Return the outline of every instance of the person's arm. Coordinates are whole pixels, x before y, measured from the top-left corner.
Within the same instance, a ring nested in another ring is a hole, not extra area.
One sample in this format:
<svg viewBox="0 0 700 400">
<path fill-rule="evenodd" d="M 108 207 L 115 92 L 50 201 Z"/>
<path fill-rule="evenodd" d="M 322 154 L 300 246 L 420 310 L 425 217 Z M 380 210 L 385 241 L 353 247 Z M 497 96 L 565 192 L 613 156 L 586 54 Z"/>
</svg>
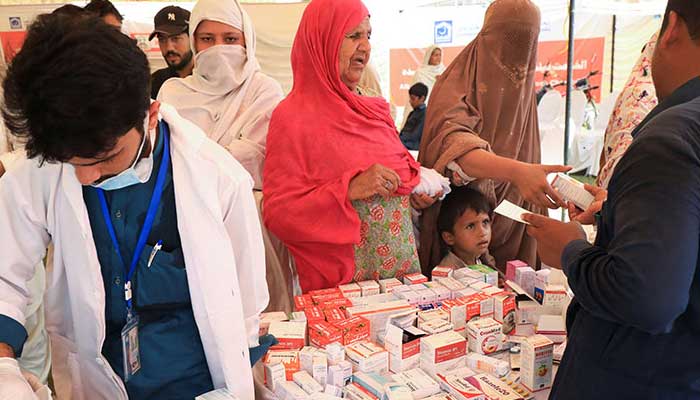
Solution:
<svg viewBox="0 0 700 400">
<path fill-rule="evenodd" d="M 457 163 L 468 176 L 478 179 L 491 179 L 512 182 L 518 189 L 527 201 L 543 206 L 555 209 L 566 205 L 559 195 L 546 180 L 547 175 L 551 173 L 570 171 L 571 167 L 561 166 L 552 166 L 536 164 L 530 164 L 503 157 L 482 149 L 475 149 L 458 158 Z M 547 196 L 555 201 L 550 201 Z"/>
<path fill-rule="evenodd" d="M 700 234 L 700 189 L 700 184 L 697 172 L 700 162 L 688 143 L 676 137 L 667 135 L 663 137 L 645 137 L 636 144 L 618 166 L 616 182 L 618 186 L 611 194 L 607 207 L 613 204 L 614 209 L 603 211 L 605 216 L 614 215 L 612 238 L 607 248 L 593 246 L 582 240 L 571 242 L 565 248 L 561 257 L 563 268 L 579 303 L 588 311 L 597 317 L 655 334 L 667 332 L 672 326 L 675 319 L 687 309 L 690 290 L 698 264 L 698 238 Z"/>
<path fill-rule="evenodd" d="M 224 203 L 224 223 L 232 246 L 235 250 L 235 261 L 240 289 L 242 294 L 241 298 L 249 347 L 258 346 L 260 315 L 269 304 L 269 298 L 266 275 L 265 253 L 258 214 L 253 193 L 252 179 L 247 176 L 228 183 L 223 192 L 222 199 Z"/>
<path fill-rule="evenodd" d="M 283 92 L 277 83 L 272 81 L 263 81 L 262 86 L 255 95 L 251 104 L 247 104 L 245 113 L 238 117 L 249 122 L 240 128 L 240 132 L 231 132 L 237 138 L 225 147 L 243 166 L 253 177 L 256 189 L 260 189 L 262 185 L 262 178 L 263 166 L 266 150 L 266 140 L 272 113 L 283 96 Z"/>
</svg>

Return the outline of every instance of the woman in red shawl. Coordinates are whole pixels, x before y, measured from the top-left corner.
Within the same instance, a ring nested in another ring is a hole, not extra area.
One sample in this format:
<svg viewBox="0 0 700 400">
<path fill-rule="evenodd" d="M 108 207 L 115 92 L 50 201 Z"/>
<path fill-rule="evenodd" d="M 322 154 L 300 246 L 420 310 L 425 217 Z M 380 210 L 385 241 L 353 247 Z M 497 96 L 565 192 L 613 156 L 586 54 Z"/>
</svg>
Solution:
<svg viewBox="0 0 700 400">
<path fill-rule="evenodd" d="M 288 246 L 294 257 L 303 291 L 332 287 L 355 280 L 386 278 L 420 270 L 411 224 L 409 195 L 420 180 L 420 166 L 402 146 L 390 115 L 388 102 L 378 97 L 362 97 L 356 93 L 356 87 L 369 60 L 371 50 L 369 12 L 360 0 L 312 0 L 305 10 L 293 46 L 291 58 L 294 80 L 293 90 L 273 113 L 267 140 L 267 156 L 264 171 L 264 221 L 267 227 Z"/>
</svg>

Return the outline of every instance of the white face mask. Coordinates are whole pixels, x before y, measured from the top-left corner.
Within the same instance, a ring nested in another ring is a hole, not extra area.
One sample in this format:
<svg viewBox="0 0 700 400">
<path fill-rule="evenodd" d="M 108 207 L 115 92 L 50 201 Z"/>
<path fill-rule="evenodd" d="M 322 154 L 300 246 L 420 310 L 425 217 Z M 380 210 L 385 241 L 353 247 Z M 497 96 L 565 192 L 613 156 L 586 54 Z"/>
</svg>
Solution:
<svg viewBox="0 0 700 400">
<path fill-rule="evenodd" d="M 199 52 L 195 57 L 195 75 L 203 81 L 210 91 L 227 93 L 237 88 L 244 83 L 246 78 L 245 69 L 247 58 L 247 53 L 245 47 L 238 45 L 216 45 Z"/>
<path fill-rule="evenodd" d="M 120 189 L 138 184 L 147 182 L 151 175 L 153 167 L 153 153 L 154 149 L 152 148 L 149 157 L 141 158 L 146 139 L 150 140 L 150 133 L 148 129 L 149 125 L 149 118 L 147 114 L 145 119 L 143 139 L 135 160 L 131 166 L 117 175 L 107 179 L 97 184 L 91 184 L 90 186 L 108 191 Z"/>
</svg>

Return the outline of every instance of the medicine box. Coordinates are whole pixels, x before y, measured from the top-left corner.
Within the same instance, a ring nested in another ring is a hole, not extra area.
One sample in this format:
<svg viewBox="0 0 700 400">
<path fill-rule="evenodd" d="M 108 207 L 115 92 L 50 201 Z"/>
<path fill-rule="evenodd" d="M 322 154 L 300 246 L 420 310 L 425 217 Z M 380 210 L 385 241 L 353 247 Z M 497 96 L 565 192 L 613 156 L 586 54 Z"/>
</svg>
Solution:
<svg viewBox="0 0 700 400">
<path fill-rule="evenodd" d="M 553 342 L 545 336 L 540 335 L 537 335 L 526 338 L 521 344 L 521 382 L 529 391 L 539 391 L 547 389 L 551 387 L 552 375 L 553 351 Z"/>
<path fill-rule="evenodd" d="M 388 352 L 383 348 L 374 343 L 367 341 L 353 344 L 346 347 L 346 358 L 352 363 L 354 372 L 374 372 L 383 373 L 388 372 Z"/>
<path fill-rule="evenodd" d="M 361 287 L 356 283 L 353 283 L 355 282 L 347 284 L 341 285 L 338 287 L 344 297 L 349 298 L 361 297 L 362 293 Z"/>
<path fill-rule="evenodd" d="M 300 349 L 306 345 L 306 329 L 307 325 L 306 321 L 273 321 L 270 325 L 268 332 L 278 340 L 278 344 L 270 348 L 272 349 Z"/>
</svg>

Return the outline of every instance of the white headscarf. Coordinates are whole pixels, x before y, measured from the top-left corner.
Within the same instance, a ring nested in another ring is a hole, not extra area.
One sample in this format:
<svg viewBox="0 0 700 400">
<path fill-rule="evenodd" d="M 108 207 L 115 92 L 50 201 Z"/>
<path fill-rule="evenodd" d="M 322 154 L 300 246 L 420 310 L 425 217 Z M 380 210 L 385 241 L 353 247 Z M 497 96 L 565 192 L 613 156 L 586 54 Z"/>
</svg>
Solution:
<svg viewBox="0 0 700 400">
<path fill-rule="evenodd" d="M 438 46 L 433 45 L 428 48 L 425 53 L 423 62 L 416 72 L 414 79 L 414 84 L 418 82 L 424 83 L 429 89 L 431 91 L 438 76 L 444 72 L 446 68 L 442 61 L 437 65 L 431 65 L 429 64 L 431 56 L 436 49 L 442 49 Z"/>
<path fill-rule="evenodd" d="M 207 20 L 224 23 L 242 31 L 245 36 L 246 47 L 235 45 L 217 45 L 197 53 L 194 58 L 195 67 L 192 75 L 183 79 L 168 80 L 168 88 L 162 99 L 176 108 L 181 115 L 197 124 L 213 140 L 218 142 L 233 129 L 238 139 L 244 133 L 236 129 L 238 112 L 254 74 L 261 69 L 255 56 L 256 42 L 255 32 L 251 19 L 236 0 L 200 0 L 194 7 L 191 14 L 189 29 L 191 48 L 195 50 L 195 31 L 201 22 Z"/>
</svg>

